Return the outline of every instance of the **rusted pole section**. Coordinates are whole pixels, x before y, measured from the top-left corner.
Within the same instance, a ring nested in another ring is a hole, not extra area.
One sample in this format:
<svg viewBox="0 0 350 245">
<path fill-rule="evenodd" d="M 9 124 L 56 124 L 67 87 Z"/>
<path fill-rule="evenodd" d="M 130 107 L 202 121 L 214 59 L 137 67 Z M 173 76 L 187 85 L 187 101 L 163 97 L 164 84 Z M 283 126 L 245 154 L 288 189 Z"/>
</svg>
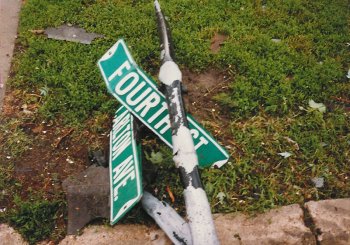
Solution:
<svg viewBox="0 0 350 245">
<path fill-rule="evenodd" d="M 182 74 L 178 66 L 173 59 L 174 56 L 170 38 L 170 32 L 167 25 L 159 4 L 157 0 L 154 1 L 157 18 L 161 43 L 161 58 L 162 64 L 159 73 L 159 80 L 165 85 L 165 94 L 169 111 L 172 133 L 173 155 L 174 162 L 180 173 L 180 177 L 184 188 L 184 196 L 186 205 L 187 215 L 191 232 L 193 244 L 197 245 L 210 244 L 219 244 L 216 233 L 208 200 L 201 181 L 198 166 L 198 159 L 186 116 L 181 91 Z"/>
</svg>

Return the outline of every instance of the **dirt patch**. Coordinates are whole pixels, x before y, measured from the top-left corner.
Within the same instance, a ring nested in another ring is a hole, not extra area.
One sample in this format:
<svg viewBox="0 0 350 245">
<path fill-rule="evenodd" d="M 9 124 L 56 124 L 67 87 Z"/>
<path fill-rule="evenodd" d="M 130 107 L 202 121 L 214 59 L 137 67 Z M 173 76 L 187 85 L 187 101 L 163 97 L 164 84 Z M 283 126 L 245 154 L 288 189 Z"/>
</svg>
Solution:
<svg viewBox="0 0 350 245">
<path fill-rule="evenodd" d="M 183 82 L 187 91 L 184 96 L 187 111 L 202 121 L 212 120 L 224 115 L 223 110 L 224 108 L 220 107 L 212 98 L 213 96 L 226 89 L 228 85 L 228 81 L 231 79 L 227 75 L 221 72 L 214 70 L 209 70 L 203 73 L 194 73 L 184 69 L 183 74 Z"/>
<path fill-rule="evenodd" d="M 87 166 L 87 146 L 79 144 L 76 140 L 71 139 L 67 139 L 61 147 L 57 148 L 55 147 L 54 143 L 59 136 L 54 132 L 55 128 L 55 125 L 50 126 L 44 125 L 42 131 L 36 134 L 33 134 L 34 142 L 33 147 L 21 157 L 15 160 L 15 172 L 25 186 L 35 189 L 39 188 L 45 192 L 49 193 L 52 191 L 56 191 L 61 190 L 61 182 L 68 176 L 74 173 L 82 171 Z M 27 126 L 26 130 L 30 130 L 31 128 Z M 38 128 L 37 126 L 33 130 Z"/>
<path fill-rule="evenodd" d="M 0 110 L 1 116 L 4 117 L 11 118 L 16 117 L 16 119 L 19 115 L 18 114 L 20 110 L 19 105 L 20 105 L 21 97 L 19 93 L 19 91 L 7 91 L 6 94 L 2 108 Z"/>
<path fill-rule="evenodd" d="M 225 35 L 217 33 L 215 33 L 215 34 L 211 40 L 211 43 L 210 48 L 211 52 L 215 54 L 219 52 L 221 47 L 225 41 L 226 41 L 228 37 Z"/>
<path fill-rule="evenodd" d="M 340 104 L 345 106 L 345 110 L 348 111 L 350 111 L 350 97 L 345 96 L 333 97 L 335 96 L 331 97 L 332 99 L 335 103 L 336 104 Z"/>
<path fill-rule="evenodd" d="M 184 96 L 185 103 L 187 112 L 193 115 L 214 137 L 221 144 L 234 154 L 242 154 L 242 150 L 237 145 L 232 138 L 230 130 L 230 113 L 229 109 L 222 106 L 215 101 L 213 97 L 223 91 L 227 91 L 229 83 L 235 78 L 230 76 L 228 72 L 215 70 L 216 69 L 210 69 L 201 73 L 195 73 L 188 70 L 183 70 L 183 82 L 187 91 Z"/>
<path fill-rule="evenodd" d="M 0 154 L 3 164 L 14 164 L 14 168 L 15 176 L 21 184 L 21 198 L 26 199 L 30 194 L 30 190 L 40 191 L 43 192 L 44 198 L 49 198 L 61 192 L 62 192 L 61 182 L 69 176 L 80 172 L 87 168 L 91 163 L 88 157 L 89 149 L 98 142 L 102 145 L 108 145 L 108 133 L 96 134 L 91 132 L 87 129 L 82 131 L 75 131 L 71 128 L 67 128 L 57 123 L 43 121 L 36 119 L 35 112 L 28 115 L 23 112 L 21 97 L 18 91 L 8 91 L 5 98 L 2 113 L 2 117 L 10 119 L 17 119 L 21 122 L 19 126 L 33 142 L 30 148 L 22 155 L 13 159 Z"/>
</svg>

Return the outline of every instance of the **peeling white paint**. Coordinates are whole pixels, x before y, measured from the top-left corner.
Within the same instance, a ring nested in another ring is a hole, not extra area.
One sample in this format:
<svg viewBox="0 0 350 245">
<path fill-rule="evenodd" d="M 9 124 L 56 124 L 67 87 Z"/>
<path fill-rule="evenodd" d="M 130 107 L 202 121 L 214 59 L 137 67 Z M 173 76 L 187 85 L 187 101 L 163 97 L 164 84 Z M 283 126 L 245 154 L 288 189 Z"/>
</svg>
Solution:
<svg viewBox="0 0 350 245">
<path fill-rule="evenodd" d="M 154 2 L 154 5 L 157 12 L 161 12 L 161 10 L 159 2 L 156 0 Z"/>
<path fill-rule="evenodd" d="M 182 74 L 178 66 L 175 62 L 171 61 L 166 61 L 160 68 L 160 69 L 158 77 L 161 82 L 166 85 L 170 86 L 174 81 L 179 80 L 177 81 L 182 81 Z"/>
<path fill-rule="evenodd" d="M 186 173 L 189 173 L 193 171 L 194 167 L 198 165 L 198 158 L 195 149 L 193 141 L 192 136 L 189 129 L 185 126 L 181 125 L 178 130 L 176 135 L 173 135 L 172 139 L 173 145 L 173 151 L 174 155 L 173 159 L 175 163 L 176 167 L 182 167 L 185 169 Z"/>
<path fill-rule="evenodd" d="M 212 217 L 210 207 L 206 194 L 201 185 L 200 179 L 196 180 L 198 183 L 194 189 L 192 177 L 199 178 L 198 174 L 198 157 L 196 153 L 194 142 L 192 136 L 185 119 L 186 115 L 182 115 L 184 108 L 181 99 L 181 92 L 178 85 L 175 81 L 182 82 L 182 74 L 177 64 L 172 61 L 171 53 L 169 49 L 170 45 L 168 39 L 169 35 L 159 3 L 155 0 L 154 2 L 156 11 L 161 38 L 161 42 L 165 49 L 165 55 L 170 57 L 164 57 L 162 67 L 161 65 L 158 77 L 163 84 L 169 87 L 167 91 L 172 93 L 168 96 L 168 104 L 170 113 L 177 114 L 170 118 L 172 126 L 173 159 L 177 168 L 181 167 L 184 171 L 180 171 L 181 175 L 185 179 L 184 184 L 185 189 L 184 194 L 191 232 L 192 236 L 193 244 L 201 245 L 208 244 L 219 244 L 215 229 L 214 223 Z"/>
<path fill-rule="evenodd" d="M 144 192 L 142 199 L 141 198 L 142 205 L 145 210 L 156 222 L 162 230 L 166 233 L 173 243 L 177 245 L 177 244 L 181 245 L 185 243 L 188 245 L 192 245 L 192 239 L 189 224 L 180 216 L 177 213 L 173 208 L 166 203 L 160 201 L 148 192 Z"/>
<path fill-rule="evenodd" d="M 214 223 L 212 217 L 210 208 L 206 194 L 203 189 L 199 188 L 195 188 L 190 186 L 184 190 L 184 194 L 186 206 L 187 214 L 189 221 L 193 242 L 193 244 L 198 245 L 207 244 L 214 245 L 219 244 L 215 229 Z"/>
</svg>

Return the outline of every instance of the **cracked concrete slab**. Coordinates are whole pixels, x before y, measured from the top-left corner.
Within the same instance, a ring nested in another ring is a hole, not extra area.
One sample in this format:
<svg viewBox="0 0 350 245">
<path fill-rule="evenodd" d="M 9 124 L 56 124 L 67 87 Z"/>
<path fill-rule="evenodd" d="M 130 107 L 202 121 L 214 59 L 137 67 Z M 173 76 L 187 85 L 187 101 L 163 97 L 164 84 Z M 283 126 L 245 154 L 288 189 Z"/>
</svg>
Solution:
<svg viewBox="0 0 350 245">
<path fill-rule="evenodd" d="M 11 227 L 6 224 L 0 224 L 0 244 L 13 245 L 27 245 L 28 243 L 24 241 L 20 234 Z"/>
<path fill-rule="evenodd" d="M 160 230 L 155 227 L 149 228 L 143 225 L 117 225 L 112 228 L 107 226 L 91 226 L 85 229 L 84 230 L 82 236 L 68 236 L 58 244 L 61 245 L 79 245 L 83 244 L 96 245 L 107 245 L 112 244 L 119 245 L 168 245 L 172 244 L 168 239 L 163 231 Z"/>
<path fill-rule="evenodd" d="M 222 244 L 250 244 L 255 245 L 259 240 L 259 244 L 316 244 L 315 238 L 311 231 L 305 226 L 304 222 L 303 211 L 298 204 L 295 204 L 271 210 L 263 214 L 259 214 L 255 217 L 249 217 L 240 213 L 236 214 L 220 214 L 214 216 L 216 226 L 219 238 Z"/>
<path fill-rule="evenodd" d="M 350 244 L 350 199 L 332 199 L 334 200 L 313 201 L 307 202 L 305 205 L 314 223 L 315 228 L 317 235 L 318 242 L 323 245 L 334 244 Z"/>
<path fill-rule="evenodd" d="M 311 231 L 305 226 L 303 219 L 303 210 L 296 204 L 268 211 L 263 214 L 259 214 L 255 217 L 251 217 L 241 214 L 218 214 L 214 216 L 214 220 L 220 242 L 224 245 L 239 244 L 256 244 L 258 240 L 260 244 L 316 244 L 315 238 Z M 162 230 L 154 228 L 148 228 L 142 225 L 117 225 L 113 227 L 99 226 L 92 226 L 84 229 L 81 236 L 68 236 L 59 244 L 64 245 L 89 244 L 91 245 L 104 244 L 172 244 Z"/>
<path fill-rule="evenodd" d="M 271 210 L 262 214 L 258 214 L 254 217 L 250 217 L 241 213 L 221 214 L 214 215 L 214 220 L 217 230 L 219 239 L 223 245 L 232 244 L 316 244 L 316 240 L 314 234 L 305 226 L 303 212 L 299 205 L 295 204 Z M 98 226 L 94 225 L 86 228 L 82 231 L 80 236 L 68 235 L 58 244 L 63 245 L 70 245 L 87 244 L 91 245 L 104 244 L 120 244 L 124 245 L 133 244 L 148 244 L 152 245 L 171 244 L 170 240 L 166 236 L 164 232 L 155 226 L 149 227 L 142 225 L 117 225 L 113 227 L 105 226 Z M 315 227 L 319 232 L 317 244 L 349 244 L 350 214 L 350 199 L 337 199 L 316 202 L 312 201 L 305 204 L 306 208 L 312 217 Z M 6 244 L 26 244 L 17 232 L 7 225 L 0 224 L 0 241 L 6 241 Z"/>
<path fill-rule="evenodd" d="M 0 112 L 3 104 L 3 100 L 5 92 L 5 85 L 9 74 L 13 52 L 14 47 L 14 43 L 17 35 L 18 17 L 19 12 L 22 0 L 0 0 Z"/>
</svg>

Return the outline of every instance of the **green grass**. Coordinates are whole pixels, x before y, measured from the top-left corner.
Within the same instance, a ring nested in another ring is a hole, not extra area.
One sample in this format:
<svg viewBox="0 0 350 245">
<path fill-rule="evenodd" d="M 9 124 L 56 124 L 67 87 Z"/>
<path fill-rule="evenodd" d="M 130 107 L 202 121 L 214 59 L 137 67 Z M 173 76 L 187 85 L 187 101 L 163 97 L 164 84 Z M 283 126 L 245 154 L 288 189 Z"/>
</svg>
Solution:
<svg viewBox="0 0 350 245">
<path fill-rule="evenodd" d="M 217 100 L 229 107 L 235 116 L 250 116 L 262 110 L 273 115 L 285 115 L 300 105 L 305 105 L 310 98 L 316 101 L 330 102 L 331 96 L 350 93 L 346 74 L 350 60 L 347 44 L 350 37 L 347 26 L 347 1 L 338 0 L 331 3 L 319 1 L 272 1 L 265 4 L 259 1 L 237 1 L 233 3 L 222 1 L 169 1 L 162 3 L 163 9 L 169 18 L 179 64 L 196 70 L 203 70 L 210 66 L 226 69 L 234 76 L 234 81 L 230 85 L 230 90 L 217 96 Z M 80 123 L 97 113 L 110 113 L 117 105 L 108 95 L 95 64 L 100 56 L 119 38 L 125 38 L 139 64 L 153 74 L 158 70 L 158 39 L 154 13 L 151 2 L 135 1 L 133 6 L 131 1 L 56 1 L 31 0 L 22 9 L 20 31 L 20 44 L 26 51 L 17 56 L 15 70 L 16 74 L 12 85 L 39 93 L 41 88 L 48 87 L 48 93 L 42 101 L 41 114 L 45 117 L 55 118 L 60 117 L 66 123 Z M 42 35 L 34 35 L 30 30 L 43 29 L 50 26 L 57 26 L 65 23 L 69 23 L 85 28 L 89 31 L 103 34 L 106 38 L 97 40 L 91 45 L 87 45 L 51 40 Z M 223 33 L 229 37 L 218 54 L 212 54 L 209 49 L 211 38 L 215 32 Z M 281 39 L 277 44 L 271 39 Z"/>
<path fill-rule="evenodd" d="M 12 212 L 9 216 L 9 221 L 12 226 L 16 228 L 19 232 L 30 244 L 34 244 L 47 238 L 51 237 L 55 229 L 55 220 L 58 218 L 57 215 L 60 214 L 61 209 L 65 207 L 64 203 L 57 201 L 51 201 L 43 200 L 37 199 L 39 200 L 24 202 L 20 200 L 15 201 L 17 206 L 18 204 L 18 209 Z"/>
<path fill-rule="evenodd" d="M 20 196 L 23 188 L 21 183 L 14 175 L 14 168 L 12 164 L 6 165 L 0 161 L 0 206 L 1 210 L 0 215 L 0 223 L 8 223 L 18 231 L 30 244 L 34 244 L 39 241 L 49 238 L 54 241 L 61 239 L 65 231 L 62 232 L 61 227 L 56 227 L 58 219 L 62 219 L 63 216 L 60 217 L 66 210 L 65 202 L 58 195 L 52 200 L 46 200 L 42 198 L 42 193 L 38 190 L 27 193 L 29 199 L 23 200 Z"/>
<path fill-rule="evenodd" d="M 349 158 L 350 137 L 349 132 L 349 116 L 339 113 L 324 115 L 317 111 L 310 110 L 301 113 L 293 118 L 288 117 L 280 118 L 273 118 L 262 115 L 256 116 L 244 122 L 237 121 L 233 122 L 231 130 L 233 137 L 244 153 L 234 153 L 234 162 L 222 170 L 209 170 L 204 172 L 204 177 L 208 192 L 213 201 L 219 192 L 224 192 L 227 196 L 225 204 L 216 206 L 216 211 L 234 211 L 239 210 L 252 211 L 268 209 L 272 207 L 294 203 L 302 203 L 308 200 L 347 197 L 350 185 L 348 179 L 350 171 Z M 324 188 L 316 188 L 312 180 L 314 178 L 324 178 L 325 184 Z M 289 152 L 293 155 L 285 159 L 277 153 Z"/>
<path fill-rule="evenodd" d="M 32 144 L 32 140 L 20 127 L 22 122 L 18 119 L 11 119 L 9 120 L 0 120 L 1 125 L 0 126 L 0 153 L 3 153 L 9 159 L 20 156 L 24 152 L 29 149 Z"/>
<path fill-rule="evenodd" d="M 222 169 L 203 170 L 202 176 L 213 210 L 218 212 L 241 211 L 259 211 L 282 205 L 320 199 L 350 197 L 350 165 L 349 160 L 350 138 L 350 114 L 344 108 L 349 105 L 333 98 L 338 97 L 349 100 L 350 88 L 347 72 L 350 67 L 350 53 L 347 44 L 350 40 L 348 9 L 348 2 L 344 0 L 328 1 L 324 0 L 248 1 L 173 1 L 160 1 L 170 23 L 178 62 L 182 68 L 187 67 L 196 71 L 203 71 L 210 67 L 225 71 L 232 76 L 228 89 L 213 98 L 229 111 L 230 121 L 227 137 L 233 140 L 239 149 L 234 147 L 230 149 L 231 159 Z M 40 94 L 43 89 L 47 91 L 39 101 L 24 101 L 29 104 L 37 104 L 39 109 L 38 119 L 53 120 L 65 125 L 83 128 L 89 117 L 98 122 L 97 131 L 103 126 L 101 119 L 112 117 L 118 104 L 107 92 L 104 83 L 96 65 L 97 60 L 120 38 L 125 39 L 137 63 L 155 77 L 159 67 L 158 37 L 154 11 L 151 1 L 84 0 L 27 0 L 24 5 L 21 14 L 18 43 L 13 68 L 14 75 L 10 83 L 11 87 L 23 90 L 25 94 Z M 96 40 L 90 45 L 48 39 L 43 35 L 34 34 L 30 31 L 68 23 L 82 27 L 88 31 L 103 34 L 105 38 Z M 175 205 L 181 206 L 181 189 L 167 150 L 157 144 L 145 150 L 152 161 L 151 151 L 162 152 L 165 164 L 155 164 L 161 176 L 149 188 L 159 188 L 159 197 L 166 195 L 165 186 L 170 186 L 179 201 Z M 210 41 L 216 32 L 228 36 L 217 55 L 210 52 Z M 311 99 L 325 104 L 327 111 L 323 113 L 309 107 L 308 103 Z M 316 188 L 311 180 L 316 177 L 322 177 L 325 181 L 324 187 Z M 291 156 L 285 159 L 277 153 L 290 152 Z M 222 192 L 226 197 L 220 202 L 218 196 Z M 17 129 L 18 137 L 24 136 Z"/>
<path fill-rule="evenodd" d="M 0 213 L 0 222 L 6 216 L 4 215 L 7 210 L 7 207 L 3 204 L 6 204 L 12 201 L 13 195 L 16 191 L 20 185 L 13 177 L 13 166 L 11 165 L 5 166 L 7 165 L 0 164 L 0 191 L 1 189 L 0 196 L 0 201 L 1 207 L 2 209 L 6 209 L 1 212 Z"/>
</svg>

